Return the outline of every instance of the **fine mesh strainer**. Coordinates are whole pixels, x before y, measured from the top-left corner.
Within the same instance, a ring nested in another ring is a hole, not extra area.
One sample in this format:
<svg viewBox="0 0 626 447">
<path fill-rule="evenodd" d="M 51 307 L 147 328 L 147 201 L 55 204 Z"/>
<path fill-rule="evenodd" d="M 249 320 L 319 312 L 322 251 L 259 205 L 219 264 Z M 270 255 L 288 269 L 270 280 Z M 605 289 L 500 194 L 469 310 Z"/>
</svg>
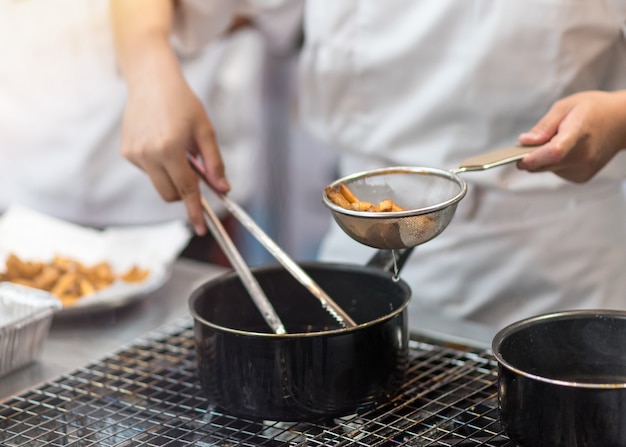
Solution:
<svg viewBox="0 0 626 447">
<path fill-rule="evenodd" d="M 404 211 L 384 212 L 356 211 L 335 204 L 324 191 L 323 202 L 331 211 L 333 218 L 343 231 L 358 242 L 379 249 L 401 249 L 417 246 L 439 235 L 449 224 L 455 212 L 459 201 L 467 194 L 467 184 L 457 174 L 461 172 L 483 170 L 509 163 L 521 159 L 535 148 L 514 146 L 472 157 L 463 161 L 458 168 L 450 171 L 441 169 L 422 167 L 389 167 L 352 174 L 335 181 L 328 186 L 336 189 L 342 182 L 362 201 L 377 203 L 389 198 L 403 207 Z"/>
</svg>

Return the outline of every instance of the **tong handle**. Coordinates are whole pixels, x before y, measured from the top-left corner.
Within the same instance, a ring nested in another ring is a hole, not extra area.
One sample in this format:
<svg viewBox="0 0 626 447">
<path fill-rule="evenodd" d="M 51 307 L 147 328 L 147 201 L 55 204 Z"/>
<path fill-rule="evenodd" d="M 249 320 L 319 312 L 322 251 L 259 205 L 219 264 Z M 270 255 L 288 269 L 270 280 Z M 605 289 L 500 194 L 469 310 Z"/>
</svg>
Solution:
<svg viewBox="0 0 626 447">
<path fill-rule="evenodd" d="M 203 167 L 192 155 L 188 153 L 187 157 L 191 166 L 204 182 L 213 190 L 229 212 L 277 259 L 289 273 L 313 294 L 321 303 L 322 307 L 330 313 L 338 323 L 345 327 L 353 327 L 357 326 L 356 322 L 329 296 L 324 291 L 305 271 L 282 250 L 254 221 L 244 210 L 226 196 L 216 191 L 211 187 Z"/>
<path fill-rule="evenodd" d="M 244 286 L 248 291 L 260 312 L 267 323 L 276 334 L 285 334 L 286 330 L 278 315 L 239 252 L 217 216 L 202 196 L 201 202 L 204 212 L 207 218 L 206 222 L 209 229 L 222 249 L 232 265 L 239 275 Z"/>
</svg>

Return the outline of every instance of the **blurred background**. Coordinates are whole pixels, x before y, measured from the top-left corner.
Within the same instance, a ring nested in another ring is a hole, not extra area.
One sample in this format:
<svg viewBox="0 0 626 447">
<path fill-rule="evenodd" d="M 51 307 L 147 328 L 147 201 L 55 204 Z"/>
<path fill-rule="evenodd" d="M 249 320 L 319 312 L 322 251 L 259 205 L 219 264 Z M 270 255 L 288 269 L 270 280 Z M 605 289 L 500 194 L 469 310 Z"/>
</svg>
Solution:
<svg viewBox="0 0 626 447">
<path fill-rule="evenodd" d="M 0 214 L 13 206 L 22 206 L 69 222 L 95 228 L 149 224 L 187 217 L 181 204 L 166 204 L 159 198 L 146 175 L 121 157 L 119 147 L 127 90 L 116 63 L 108 0 L 0 0 L 0 100 Z M 172 37 L 187 82 L 202 101 L 216 129 L 232 188 L 231 198 L 245 207 L 265 230 L 296 260 L 315 259 L 319 241 L 331 220 L 321 201 L 322 188 L 334 177 L 335 156 L 301 129 L 297 115 L 297 61 L 302 39 L 302 1 L 293 1 L 286 7 L 271 9 L 253 18 L 239 16 L 228 31 L 213 42 L 191 52 Z M 227 215 L 209 190 L 204 194 L 216 210 L 250 264 L 273 262 L 273 258 Z M 185 256 L 219 264 L 228 263 L 209 235 L 183 251 Z"/>
</svg>

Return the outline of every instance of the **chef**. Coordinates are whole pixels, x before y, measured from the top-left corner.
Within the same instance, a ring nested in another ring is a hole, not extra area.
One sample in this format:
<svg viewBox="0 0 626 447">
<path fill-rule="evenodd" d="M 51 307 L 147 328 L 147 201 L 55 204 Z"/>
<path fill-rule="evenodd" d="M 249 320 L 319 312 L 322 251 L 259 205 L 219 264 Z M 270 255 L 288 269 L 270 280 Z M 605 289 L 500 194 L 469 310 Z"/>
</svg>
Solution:
<svg viewBox="0 0 626 447">
<path fill-rule="evenodd" d="M 175 219 L 186 219 L 185 207 L 179 203 L 167 203 L 162 200 L 145 174 L 121 157 L 119 150 L 122 119 L 127 98 L 127 90 L 116 63 L 108 0 L 0 0 L 0 145 L 0 213 L 13 205 L 21 205 L 49 215 L 83 225 L 98 227 L 158 223 Z M 229 164 L 230 181 L 237 185 L 236 198 L 246 201 L 251 191 L 247 181 L 251 176 L 257 136 L 250 122 L 257 114 L 254 106 L 258 92 L 255 74 L 260 68 L 261 39 L 241 31 L 201 48 L 189 49 L 173 37 L 173 45 L 180 60 L 182 73 L 202 108 L 212 104 L 219 104 L 211 117 L 224 129 L 220 136 L 222 154 Z M 243 97 L 251 105 L 246 110 L 238 106 Z M 230 76 L 233 71 L 241 75 Z"/>
<path fill-rule="evenodd" d="M 412 313 L 428 307 L 454 319 L 466 319 L 498 327 L 528 315 L 568 308 L 625 308 L 626 204 L 622 187 L 626 171 L 626 47 L 625 37 L 626 5 L 623 1 L 549 0 L 452 0 L 328 1 L 314 0 L 305 4 L 305 43 L 301 64 L 301 120 L 306 127 L 341 154 L 340 175 L 398 164 L 454 169 L 464 158 L 518 143 L 539 147 L 517 164 L 483 172 L 462 174 L 470 187 L 449 227 L 439 236 L 416 249 L 401 274 L 413 289 Z M 190 171 L 184 167 L 184 148 L 165 148 L 136 142 L 125 149 L 127 158 L 145 169 L 163 197 L 184 199 L 193 222 L 199 210 Z M 334 224 L 322 245 L 322 260 L 363 263 L 372 250 L 351 240 Z M 236 2 L 214 2 L 194 17 L 202 17 L 204 33 L 216 31 Z M 202 153 L 217 185 L 224 181 L 213 147 Z M 147 48 L 150 39 L 140 39 L 140 27 L 123 35 L 127 48 Z M 123 67 L 131 74 L 136 66 L 128 52 L 122 52 Z M 157 78 L 150 81 L 173 89 Z"/>
</svg>

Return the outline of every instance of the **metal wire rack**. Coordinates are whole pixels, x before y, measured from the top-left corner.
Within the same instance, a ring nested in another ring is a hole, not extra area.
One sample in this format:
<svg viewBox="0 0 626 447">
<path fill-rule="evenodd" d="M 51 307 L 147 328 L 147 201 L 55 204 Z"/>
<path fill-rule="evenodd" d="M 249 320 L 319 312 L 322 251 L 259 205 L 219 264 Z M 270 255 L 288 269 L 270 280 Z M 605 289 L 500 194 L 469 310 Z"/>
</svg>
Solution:
<svg viewBox="0 0 626 447">
<path fill-rule="evenodd" d="M 405 382 L 399 394 L 390 402 L 362 413 L 313 423 L 289 423 L 274 421 L 254 421 L 233 417 L 208 406 L 196 378 L 192 321 L 185 318 L 153 332 L 116 353 L 0 403 L 0 446 L 112 446 L 123 447 L 146 446 L 154 447 L 215 446 L 222 447 L 245 446 L 460 446 L 515 447 L 500 428 L 497 411 L 496 364 L 488 352 L 476 352 L 424 341 L 411 341 L 409 366 Z"/>
</svg>

